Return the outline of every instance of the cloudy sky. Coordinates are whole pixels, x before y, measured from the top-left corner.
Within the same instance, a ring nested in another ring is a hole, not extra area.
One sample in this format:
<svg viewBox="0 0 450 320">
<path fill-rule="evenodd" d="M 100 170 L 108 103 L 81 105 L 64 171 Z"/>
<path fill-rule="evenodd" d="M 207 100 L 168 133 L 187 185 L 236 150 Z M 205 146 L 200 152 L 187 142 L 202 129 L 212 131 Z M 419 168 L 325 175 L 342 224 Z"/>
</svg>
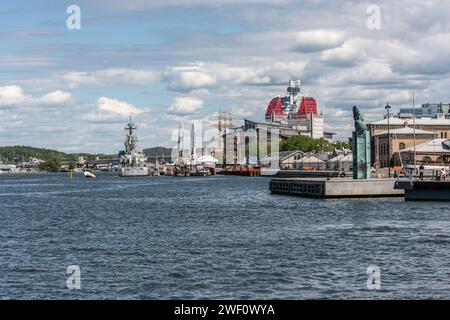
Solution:
<svg viewBox="0 0 450 320">
<path fill-rule="evenodd" d="M 352 131 L 351 106 L 358 105 L 368 121 L 380 119 L 387 101 L 396 109 L 411 105 L 412 89 L 416 90 L 416 102 L 449 102 L 450 44 L 450 1 L 417 0 L 383 1 L 259 0 L 84 0 L 61 1 L 3 1 L 0 6 L 0 145 L 27 145 L 53 148 L 70 152 L 81 151 L 115 153 L 122 148 L 123 127 L 130 113 L 135 114 L 142 146 L 173 146 L 172 132 L 183 119 L 187 124 L 194 119 L 215 120 L 219 111 L 232 111 L 234 119 L 247 118 L 262 121 L 268 101 L 274 96 L 284 93 L 289 79 L 302 79 L 302 92 L 314 96 L 325 116 L 326 130 L 336 132 L 338 140 L 346 140 Z M 81 8 L 81 29 L 69 30 L 66 25 L 68 6 L 74 4 Z M 374 27 L 370 5 L 379 6 L 381 15 L 380 30 Z"/>
</svg>

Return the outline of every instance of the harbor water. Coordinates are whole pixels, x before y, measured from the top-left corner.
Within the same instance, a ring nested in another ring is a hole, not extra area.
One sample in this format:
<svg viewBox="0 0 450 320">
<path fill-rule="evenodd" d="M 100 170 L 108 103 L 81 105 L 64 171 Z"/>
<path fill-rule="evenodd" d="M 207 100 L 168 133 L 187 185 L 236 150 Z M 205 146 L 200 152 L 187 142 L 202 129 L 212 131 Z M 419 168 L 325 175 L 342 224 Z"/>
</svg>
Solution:
<svg viewBox="0 0 450 320">
<path fill-rule="evenodd" d="M 113 173 L 99 173 L 96 179 L 86 179 L 79 173 L 70 178 L 65 174 L 5 174 L 0 176 L 0 299 L 201 299 L 243 299 L 380 298 L 450 298 L 450 207 L 447 203 L 427 202 L 406 202 L 401 198 L 322 200 L 270 195 L 268 177 L 155 177 L 121 178 Z M 68 289 L 66 282 L 70 275 L 66 272 L 69 265 L 78 265 L 81 271 L 80 289 Z M 380 269 L 380 290 L 370 290 L 367 285 L 369 265 Z"/>
</svg>

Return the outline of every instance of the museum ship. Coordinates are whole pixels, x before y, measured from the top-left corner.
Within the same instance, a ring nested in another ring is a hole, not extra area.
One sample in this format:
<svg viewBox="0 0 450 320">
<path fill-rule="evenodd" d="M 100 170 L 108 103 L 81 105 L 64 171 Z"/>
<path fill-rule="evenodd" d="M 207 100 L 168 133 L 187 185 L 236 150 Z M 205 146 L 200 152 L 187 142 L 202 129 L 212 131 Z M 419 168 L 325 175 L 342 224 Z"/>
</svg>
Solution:
<svg viewBox="0 0 450 320">
<path fill-rule="evenodd" d="M 130 115 L 130 119 L 125 128 L 126 132 L 124 145 L 126 149 L 119 153 L 120 168 L 119 172 L 119 176 L 124 177 L 147 176 L 149 175 L 149 171 L 147 163 L 144 152 L 137 147 L 138 138 L 135 132 L 137 128 L 136 124 L 132 120 Z"/>
</svg>

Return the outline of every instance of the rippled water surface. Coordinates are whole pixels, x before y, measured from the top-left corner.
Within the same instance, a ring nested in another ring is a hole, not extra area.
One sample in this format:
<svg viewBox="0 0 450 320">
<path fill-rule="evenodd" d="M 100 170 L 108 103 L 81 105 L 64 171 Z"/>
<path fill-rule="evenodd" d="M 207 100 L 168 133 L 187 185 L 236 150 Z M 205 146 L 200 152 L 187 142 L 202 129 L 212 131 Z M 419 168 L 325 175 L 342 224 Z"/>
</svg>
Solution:
<svg viewBox="0 0 450 320">
<path fill-rule="evenodd" d="M 208 298 L 277 299 L 338 298 L 450 298 L 450 205 L 446 203 L 406 203 L 401 199 L 320 200 L 271 195 L 268 190 L 269 179 L 238 177 L 178 178 L 168 177 L 123 178 L 105 172 L 93 181 L 76 175 L 72 180 L 63 174 L 21 175 L 0 175 L 0 298 L 88 299 L 121 298 L 129 299 Z M 81 290 L 69 290 L 66 286 L 66 268 L 70 265 L 79 265 L 81 269 Z M 381 270 L 381 290 L 375 292 L 366 288 L 368 265 L 377 265 Z"/>
</svg>

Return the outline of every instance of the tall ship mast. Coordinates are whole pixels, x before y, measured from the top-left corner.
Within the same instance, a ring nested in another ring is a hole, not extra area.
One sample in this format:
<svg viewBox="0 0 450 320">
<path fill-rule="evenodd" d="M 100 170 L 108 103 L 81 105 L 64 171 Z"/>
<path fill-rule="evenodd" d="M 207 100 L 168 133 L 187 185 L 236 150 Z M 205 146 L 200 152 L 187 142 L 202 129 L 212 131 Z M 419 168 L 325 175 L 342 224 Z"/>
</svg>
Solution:
<svg viewBox="0 0 450 320">
<path fill-rule="evenodd" d="M 138 138 L 135 132 L 137 128 L 136 124 L 132 120 L 131 115 L 129 121 L 125 128 L 126 132 L 125 137 L 125 143 L 124 141 L 125 150 L 121 151 L 119 154 L 120 167 L 119 176 L 125 177 L 142 176 L 149 176 L 149 170 L 146 161 L 145 155 L 142 150 L 138 148 L 137 144 L 138 142 Z"/>
</svg>

